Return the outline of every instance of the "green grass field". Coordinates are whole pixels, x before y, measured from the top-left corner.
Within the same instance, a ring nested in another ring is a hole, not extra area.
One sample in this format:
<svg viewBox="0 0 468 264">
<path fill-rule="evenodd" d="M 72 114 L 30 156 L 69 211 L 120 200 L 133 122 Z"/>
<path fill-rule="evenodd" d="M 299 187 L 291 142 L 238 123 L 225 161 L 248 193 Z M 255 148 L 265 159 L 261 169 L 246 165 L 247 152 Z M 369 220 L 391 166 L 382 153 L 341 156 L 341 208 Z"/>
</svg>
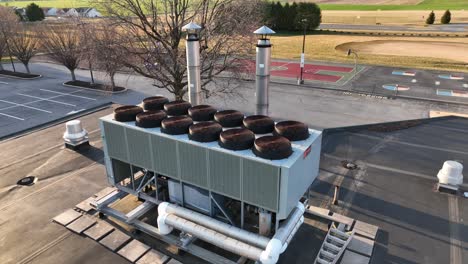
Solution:
<svg viewBox="0 0 468 264">
<path fill-rule="evenodd" d="M 62 8 L 81 7 L 85 7 L 92 6 L 89 1 L 85 0 L 47 0 L 43 1 L 39 0 L 27 0 L 25 1 L 16 1 L 0 2 L 0 5 L 14 7 L 25 7 L 31 3 L 35 3 L 41 7 L 53 7 Z"/>
<path fill-rule="evenodd" d="M 464 9 L 468 10 L 468 0 L 425 0 L 419 4 L 415 5 L 374 5 L 348 4 L 344 5 L 338 4 L 319 4 L 322 10 L 360 10 L 365 11 L 388 10 L 444 10 L 448 9 L 453 10 L 460 10 Z"/>
</svg>

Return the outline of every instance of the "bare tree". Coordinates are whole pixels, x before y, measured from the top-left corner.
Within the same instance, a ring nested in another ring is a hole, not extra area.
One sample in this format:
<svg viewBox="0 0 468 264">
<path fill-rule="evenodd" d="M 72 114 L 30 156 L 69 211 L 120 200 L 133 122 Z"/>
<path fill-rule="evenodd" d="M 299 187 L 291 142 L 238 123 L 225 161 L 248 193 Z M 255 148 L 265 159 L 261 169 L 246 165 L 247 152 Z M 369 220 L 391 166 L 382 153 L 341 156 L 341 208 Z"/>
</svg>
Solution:
<svg viewBox="0 0 468 264">
<path fill-rule="evenodd" d="M 11 58 L 11 52 L 9 46 L 8 41 L 15 32 L 19 22 L 19 19 L 12 9 L 6 7 L 0 6 L 0 60 L 7 52 L 12 62 L 13 69 L 15 69 L 13 62 Z M 0 69 L 3 70 L 3 66 L 0 62 Z"/>
<path fill-rule="evenodd" d="M 232 73 L 240 72 L 252 44 L 251 33 L 257 26 L 261 17 L 258 13 L 263 11 L 258 7 L 260 1 L 254 0 L 201 0 L 197 1 L 183 0 L 107 0 L 99 3 L 104 11 L 114 18 L 120 29 L 120 36 L 125 39 L 119 46 L 125 51 L 124 65 L 141 75 L 155 80 L 154 85 L 159 88 L 163 88 L 174 94 L 177 99 L 181 99 L 187 91 L 186 67 L 183 26 L 191 21 L 199 23 L 203 28 L 202 33 L 201 67 L 202 89 L 207 97 L 218 92 L 227 93 L 234 92 L 233 87 L 211 88 L 207 85 L 215 81 L 215 77 L 226 71 L 230 72 L 229 76 L 236 76 Z"/>
<path fill-rule="evenodd" d="M 88 50 L 93 50 L 92 55 L 94 62 L 98 69 L 103 70 L 110 79 L 111 87 L 110 87 L 113 92 L 116 87 L 115 80 L 116 73 L 124 67 L 124 58 L 126 55 L 124 49 L 122 49 L 122 41 L 119 37 L 120 35 L 117 27 L 114 23 L 104 22 L 94 27 L 94 31 L 89 36 L 88 40 L 91 44 Z"/>
<path fill-rule="evenodd" d="M 7 53 L 7 43 L 6 39 L 2 38 L 0 38 L 0 71 L 1 71 L 5 70 L 3 69 L 3 65 L 1 61 L 2 61 L 3 56 Z"/>
<path fill-rule="evenodd" d="M 31 30 L 27 27 L 23 25 L 20 25 L 16 33 L 10 37 L 7 41 L 12 55 L 14 55 L 18 60 L 22 62 L 27 72 L 30 73 L 29 65 L 30 59 L 37 54 L 39 45 L 39 39 L 34 35 L 33 30 Z"/>
<path fill-rule="evenodd" d="M 58 27 L 56 26 L 53 27 L 49 26 L 44 28 L 43 32 L 42 45 L 47 52 L 50 58 L 66 67 L 71 72 L 72 81 L 76 81 L 75 71 L 78 67 L 83 55 L 82 38 L 81 32 L 76 29 L 76 24 L 71 25 L 63 25 Z"/>
</svg>

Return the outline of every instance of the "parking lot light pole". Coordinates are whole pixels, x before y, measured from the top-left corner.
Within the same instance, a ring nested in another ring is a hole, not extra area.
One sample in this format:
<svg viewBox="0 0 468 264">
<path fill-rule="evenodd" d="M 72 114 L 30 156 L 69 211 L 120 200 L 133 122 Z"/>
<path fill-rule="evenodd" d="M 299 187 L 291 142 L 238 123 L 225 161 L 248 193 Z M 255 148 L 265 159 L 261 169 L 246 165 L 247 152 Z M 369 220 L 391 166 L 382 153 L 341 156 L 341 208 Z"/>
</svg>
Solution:
<svg viewBox="0 0 468 264">
<path fill-rule="evenodd" d="M 354 59 L 355 63 L 354 68 L 354 72 L 353 79 L 355 78 L 357 74 L 358 58 L 358 54 L 354 51 L 352 49 L 348 49 L 347 56 L 354 55 Z"/>
<path fill-rule="evenodd" d="M 303 41 L 301 57 L 300 66 L 300 77 L 298 85 L 299 84 L 304 84 L 303 74 L 304 70 L 305 58 L 305 46 L 306 34 L 307 24 L 305 24 L 309 21 L 306 19 L 302 19 L 301 21 L 303 24 Z"/>
<path fill-rule="evenodd" d="M 186 41 L 186 47 L 187 69 L 187 73 L 189 96 L 189 100 L 192 105 L 198 105 L 202 103 L 201 96 L 201 86 L 200 63 L 200 49 L 199 34 L 201 27 L 193 22 L 191 22 L 181 28 L 187 32 Z"/>
<path fill-rule="evenodd" d="M 266 26 L 263 26 L 252 33 L 256 34 L 259 38 L 256 47 L 256 110 L 256 114 L 263 115 L 268 115 L 269 101 L 269 87 L 270 75 L 271 53 L 271 45 L 269 37 L 271 34 L 275 34 L 275 32 Z"/>
</svg>

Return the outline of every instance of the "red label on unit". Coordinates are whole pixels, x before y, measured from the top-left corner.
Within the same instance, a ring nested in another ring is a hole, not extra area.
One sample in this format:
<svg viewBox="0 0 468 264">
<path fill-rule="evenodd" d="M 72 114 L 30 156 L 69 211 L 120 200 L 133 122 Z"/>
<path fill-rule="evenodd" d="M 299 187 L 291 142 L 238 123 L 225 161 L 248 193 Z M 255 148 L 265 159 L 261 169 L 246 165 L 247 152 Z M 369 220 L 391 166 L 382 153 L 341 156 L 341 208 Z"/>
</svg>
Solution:
<svg viewBox="0 0 468 264">
<path fill-rule="evenodd" d="M 311 146 L 310 146 L 304 151 L 303 155 L 303 159 L 304 159 L 310 154 L 311 150 Z"/>
</svg>

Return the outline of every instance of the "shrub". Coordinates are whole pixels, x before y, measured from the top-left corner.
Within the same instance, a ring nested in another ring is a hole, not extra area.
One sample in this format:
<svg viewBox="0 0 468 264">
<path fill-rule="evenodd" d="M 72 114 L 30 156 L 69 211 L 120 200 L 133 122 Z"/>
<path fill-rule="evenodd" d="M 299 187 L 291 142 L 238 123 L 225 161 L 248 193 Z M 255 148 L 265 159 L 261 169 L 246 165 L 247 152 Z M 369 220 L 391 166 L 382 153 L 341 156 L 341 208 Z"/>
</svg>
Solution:
<svg viewBox="0 0 468 264">
<path fill-rule="evenodd" d="M 26 8 L 26 15 L 29 21 L 42 21 L 45 17 L 43 10 L 36 4 L 34 3 L 30 3 Z"/>
<path fill-rule="evenodd" d="M 434 24 L 436 17 L 435 19 L 435 15 L 433 11 L 431 11 L 431 12 L 427 18 L 426 20 L 426 24 L 430 25 Z"/>
<path fill-rule="evenodd" d="M 444 24 L 449 24 L 451 20 L 451 12 L 448 10 L 447 9 L 441 18 L 441 23 Z"/>
</svg>

